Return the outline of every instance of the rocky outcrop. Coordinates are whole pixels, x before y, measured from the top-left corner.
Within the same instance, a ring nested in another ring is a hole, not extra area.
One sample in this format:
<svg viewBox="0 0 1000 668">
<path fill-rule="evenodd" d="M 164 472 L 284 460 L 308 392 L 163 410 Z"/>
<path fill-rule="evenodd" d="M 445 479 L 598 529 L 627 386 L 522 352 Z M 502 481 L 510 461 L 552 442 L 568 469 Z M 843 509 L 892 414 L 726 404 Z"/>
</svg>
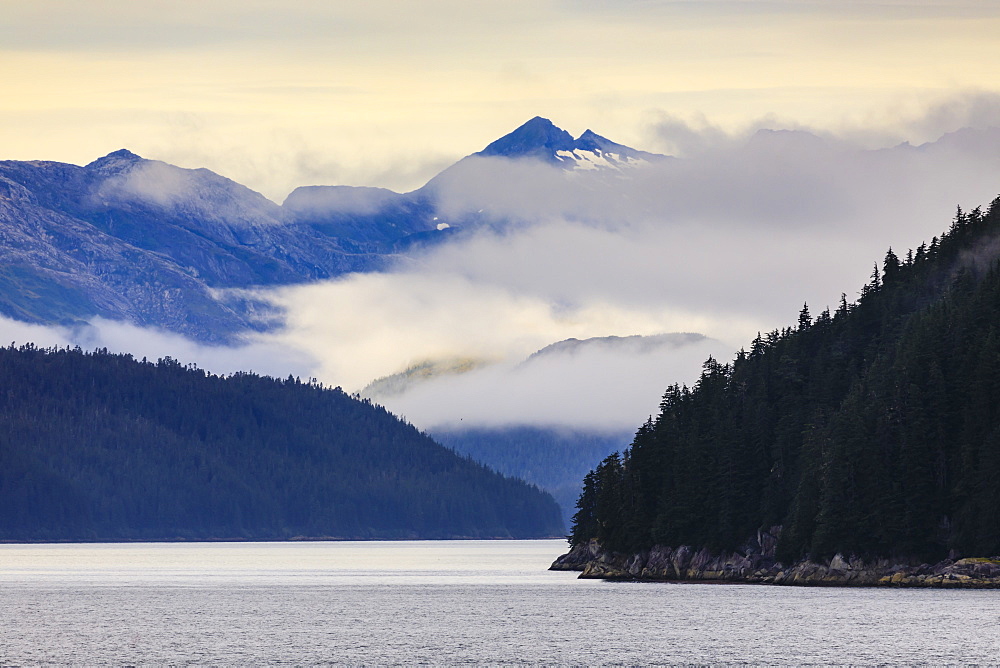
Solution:
<svg viewBox="0 0 1000 668">
<path fill-rule="evenodd" d="M 660 546 L 633 555 L 607 552 L 595 541 L 576 546 L 553 563 L 549 570 L 582 570 L 580 578 L 618 580 L 694 582 L 721 582 L 811 586 L 870 586 L 970 588 L 1000 588 L 1000 558 L 978 558 L 948 559 L 932 565 L 907 563 L 887 559 L 865 560 L 838 554 L 828 561 L 817 562 L 806 560 L 786 566 L 774 559 L 774 550 L 781 527 L 776 527 L 763 531 L 741 551 L 719 554 L 686 546 L 675 548 Z"/>
<path fill-rule="evenodd" d="M 548 570 L 575 571 L 584 571 L 589 564 L 605 557 L 605 554 L 599 544 L 595 539 L 591 539 L 588 543 L 574 546 L 567 554 L 562 555 L 556 559 Z"/>
</svg>

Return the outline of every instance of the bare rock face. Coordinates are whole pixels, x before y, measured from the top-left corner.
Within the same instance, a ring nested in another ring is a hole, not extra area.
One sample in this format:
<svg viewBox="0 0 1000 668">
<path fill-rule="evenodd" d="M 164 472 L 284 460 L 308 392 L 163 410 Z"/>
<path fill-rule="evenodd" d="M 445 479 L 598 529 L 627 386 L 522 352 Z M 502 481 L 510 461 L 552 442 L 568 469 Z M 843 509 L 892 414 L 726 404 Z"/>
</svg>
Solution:
<svg viewBox="0 0 1000 668">
<path fill-rule="evenodd" d="M 337 238 L 245 187 L 209 171 L 184 169 L 137 156 L 123 149 L 83 167 L 55 162 L 0 161 L 0 315 L 34 323 L 80 325 L 95 316 L 165 329 L 207 342 L 227 342 L 241 333 L 268 328 L 268 319 L 259 317 L 263 303 L 229 295 L 250 288 L 301 283 L 357 271 L 383 268 L 389 264 L 392 248 L 367 249 L 368 238 Z"/>
<path fill-rule="evenodd" d="M 731 553 L 715 554 L 705 549 L 697 550 L 690 546 L 655 546 L 649 550 L 629 555 L 605 551 L 595 540 L 577 546 L 554 562 L 550 570 L 579 570 L 581 578 L 617 580 L 693 582 L 722 582 L 809 586 L 871 586 L 969 588 L 1000 588 L 1000 558 L 965 558 L 955 561 L 948 559 L 933 565 L 904 563 L 883 559 L 869 561 L 837 554 L 831 560 L 820 562 L 805 560 L 786 566 L 774 559 L 775 549 L 782 527 L 772 527 L 747 543 L 744 550 Z"/>
<path fill-rule="evenodd" d="M 598 558 L 602 552 L 599 543 L 593 539 L 587 543 L 575 546 L 566 554 L 562 555 L 556 559 L 548 570 L 571 571 L 583 571 L 586 565 Z"/>
</svg>

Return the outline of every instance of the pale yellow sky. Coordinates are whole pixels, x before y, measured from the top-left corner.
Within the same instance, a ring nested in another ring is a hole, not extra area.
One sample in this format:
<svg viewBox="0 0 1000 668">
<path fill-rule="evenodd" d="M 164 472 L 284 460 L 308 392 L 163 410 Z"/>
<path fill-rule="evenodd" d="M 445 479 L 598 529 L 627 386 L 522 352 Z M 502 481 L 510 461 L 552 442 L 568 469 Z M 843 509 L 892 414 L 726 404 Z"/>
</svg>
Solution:
<svg viewBox="0 0 1000 668">
<path fill-rule="evenodd" d="M 962 100 L 1000 94 L 1000 1 L 950 2 L 711 1 L 597 0 L 412 1 L 130 0 L 0 0 L 0 159 L 50 159 L 83 164 L 120 147 L 187 167 L 205 166 L 248 185 L 279 201 L 296 185 L 343 183 L 413 189 L 451 161 L 480 148 L 534 115 L 544 115 L 575 135 L 589 127 L 617 141 L 652 150 L 670 150 L 654 129 L 665 116 L 735 131 L 770 116 L 773 123 L 855 133 L 868 128 L 870 141 L 924 141 L 967 122 L 992 122 L 980 103 L 972 121 Z"/>
</svg>

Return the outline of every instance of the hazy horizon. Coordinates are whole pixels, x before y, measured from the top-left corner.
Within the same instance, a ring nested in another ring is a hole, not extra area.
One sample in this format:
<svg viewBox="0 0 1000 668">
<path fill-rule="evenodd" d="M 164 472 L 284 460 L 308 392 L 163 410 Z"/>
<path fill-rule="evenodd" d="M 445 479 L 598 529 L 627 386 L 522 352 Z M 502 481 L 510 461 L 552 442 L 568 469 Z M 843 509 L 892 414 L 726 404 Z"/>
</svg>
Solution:
<svg viewBox="0 0 1000 668">
<path fill-rule="evenodd" d="M 663 127 L 681 125 L 733 134 L 761 124 L 814 128 L 864 140 L 867 147 L 884 147 L 905 140 L 921 144 L 997 110 L 957 101 L 998 92 L 1000 3 L 995 0 L 862 2 L 717 0 L 637 0 L 615 3 L 561 0 L 465 3 L 454 0 L 429 0 L 416 5 L 391 0 L 297 1 L 178 0 L 169 4 L 98 0 L 84 4 L 66 0 L 41 0 L 8 4 L 0 19 L 0 59 L 6 96 L 0 102 L 0 140 L 5 158 L 85 163 L 120 147 L 185 167 L 207 167 L 280 201 L 294 186 L 318 184 L 371 185 L 409 191 L 452 162 L 538 114 L 576 135 L 589 128 L 618 142 L 657 152 L 676 153 L 678 136 L 663 135 Z"/>
</svg>

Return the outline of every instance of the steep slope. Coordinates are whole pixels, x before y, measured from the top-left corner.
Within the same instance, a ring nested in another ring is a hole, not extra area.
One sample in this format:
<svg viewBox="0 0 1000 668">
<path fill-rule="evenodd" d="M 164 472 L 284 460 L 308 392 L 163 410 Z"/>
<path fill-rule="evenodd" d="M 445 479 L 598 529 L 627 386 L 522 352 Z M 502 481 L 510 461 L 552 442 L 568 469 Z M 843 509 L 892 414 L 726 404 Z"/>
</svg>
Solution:
<svg viewBox="0 0 1000 668">
<path fill-rule="evenodd" d="M 289 220 L 282 209 L 259 194 L 207 170 L 189 170 L 139 157 L 122 149 L 84 167 L 50 162 L 0 162 L 0 254 L 5 268 L 0 277 L 0 313 L 26 321 L 64 324 L 96 315 L 165 328 L 208 341 L 224 340 L 238 331 L 261 327 L 252 304 L 219 298 L 219 289 L 293 283 L 383 266 L 383 256 L 342 246 L 336 238 Z"/>
<path fill-rule="evenodd" d="M 469 157 L 535 158 L 555 165 L 561 163 L 556 156 L 561 151 L 572 151 L 577 143 L 569 133 L 556 126 L 549 120 L 541 117 L 534 117 L 508 134 L 491 143 L 485 148 Z"/>
<path fill-rule="evenodd" d="M 659 415 L 639 429 L 629 450 L 606 458 L 586 479 L 572 533 L 577 548 L 595 538 L 606 551 L 647 555 L 638 560 L 666 558 L 682 545 L 689 550 L 679 563 L 704 548 L 699 564 L 722 579 L 752 578 L 804 559 L 821 560 L 833 583 L 847 581 L 852 568 L 839 554 L 873 560 L 889 558 L 903 564 L 1000 554 L 1000 523 L 995 512 L 1000 464 L 1000 385 L 996 382 L 1000 352 L 1000 198 L 986 212 L 959 213 L 948 232 L 900 258 L 890 250 L 854 305 L 844 299 L 834 314 L 826 310 L 814 320 L 805 307 L 797 325 L 759 337 L 729 365 L 709 359 L 695 387 L 669 387 L 663 398 Z M 682 563 L 678 568 L 654 566 L 650 572 L 690 573 Z M 885 565 L 870 578 L 890 578 Z M 910 572 L 903 581 L 925 582 Z M 636 562 L 634 575 L 646 567 Z"/>
<path fill-rule="evenodd" d="M 211 333 L 249 327 L 253 324 L 245 317 L 213 298 L 204 282 L 162 254 L 144 251 L 105 232 L 88 222 L 47 205 L 39 195 L 52 192 L 39 188 L 38 194 L 8 176 L 0 176 L 0 313 L 23 321 L 68 324 L 96 315 L 127 320 L 140 324 L 153 324 L 186 333 L 194 333 L 212 339 Z"/>
<path fill-rule="evenodd" d="M 0 540 L 126 540 L 287 539 L 300 536 L 354 538 L 532 537 L 559 535 L 562 529 L 558 508 L 549 496 L 517 480 L 506 478 L 449 451 L 377 406 L 350 398 L 340 390 L 246 374 L 218 378 L 166 358 L 155 364 L 100 352 L 88 355 L 78 350 L 41 350 L 29 347 L 0 349 Z"/>
<path fill-rule="evenodd" d="M 123 148 L 82 167 L 62 163 L 0 161 L 0 315 L 38 323 L 73 324 L 97 316 L 166 329 L 205 341 L 225 342 L 248 330 L 267 328 L 274 314 L 241 291 L 247 288 L 291 284 L 386 268 L 394 255 L 453 238 L 453 233 L 495 220 L 474 204 L 457 212 L 443 210 L 439 186 L 468 171 L 463 162 L 416 192 L 401 195 L 384 189 L 313 185 L 294 190 L 281 207 L 239 184 L 205 169 L 186 169 L 138 156 Z M 588 132 L 577 141 L 545 119 L 534 119 L 475 155 L 507 160 L 537 157 L 553 165 L 624 165 L 650 158 Z"/>
</svg>

